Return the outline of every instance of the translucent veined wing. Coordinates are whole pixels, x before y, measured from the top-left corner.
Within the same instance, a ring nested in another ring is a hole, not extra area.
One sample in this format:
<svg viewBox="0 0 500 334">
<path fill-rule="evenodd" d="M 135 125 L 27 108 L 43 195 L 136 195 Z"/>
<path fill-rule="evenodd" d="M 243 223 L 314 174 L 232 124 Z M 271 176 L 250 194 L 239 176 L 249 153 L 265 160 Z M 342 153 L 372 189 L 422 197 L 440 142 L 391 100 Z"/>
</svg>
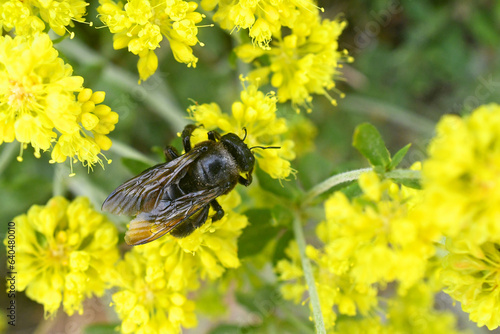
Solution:
<svg viewBox="0 0 500 334">
<path fill-rule="evenodd" d="M 187 194 L 174 200 L 161 200 L 159 204 L 152 211 L 139 213 L 135 219 L 130 222 L 129 228 L 125 236 L 125 241 L 130 245 L 138 245 L 150 242 L 157 239 L 170 231 L 175 231 L 176 228 L 180 228 L 176 234 L 177 237 L 182 237 L 189 234 L 190 232 L 204 223 L 208 216 L 209 204 L 212 200 L 223 194 L 225 190 L 223 187 L 213 187 L 215 188 L 195 192 Z M 185 224 L 190 224 L 193 226 L 185 226 L 181 228 Z"/>
<path fill-rule="evenodd" d="M 102 206 L 102 210 L 119 215 L 127 215 L 134 216 L 142 212 L 149 212 L 155 209 L 159 204 L 164 195 L 167 190 L 169 185 L 176 184 L 187 173 L 189 165 L 195 161 L 205 149 L 204 147 L 195 147 L 192 150 L 172 161 L 154 166 L 146 170 L 139 175 L 127 181 L 112 192 L 104 202 Z"/>
</svg>

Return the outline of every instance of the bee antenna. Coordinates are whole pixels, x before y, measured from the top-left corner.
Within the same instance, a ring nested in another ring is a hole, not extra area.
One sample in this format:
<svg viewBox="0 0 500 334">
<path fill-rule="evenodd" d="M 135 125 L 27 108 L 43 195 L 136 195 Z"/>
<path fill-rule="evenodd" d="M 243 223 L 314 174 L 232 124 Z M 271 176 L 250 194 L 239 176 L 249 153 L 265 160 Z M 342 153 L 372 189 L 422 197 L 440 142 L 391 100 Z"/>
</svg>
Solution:
<svg viewBox="0 0 500 334">
<path fill-rule="evenodd" d="M 266 147 L 260 146 L 253 146 L 255 147 L 251 147 L 250 150 L 257 148 L 264 149 L 279 149 L 282 147 L 274 146 L 270 146 Z"/>
<path fill-rule="evenodd" d="M 242 141 L 246 141 L 245 140 L 247 136 L 247 131 L 246 127 L 241 128 L 244 130 L 245 134 L 243 139 L 242 140 Z"/>
</svg>

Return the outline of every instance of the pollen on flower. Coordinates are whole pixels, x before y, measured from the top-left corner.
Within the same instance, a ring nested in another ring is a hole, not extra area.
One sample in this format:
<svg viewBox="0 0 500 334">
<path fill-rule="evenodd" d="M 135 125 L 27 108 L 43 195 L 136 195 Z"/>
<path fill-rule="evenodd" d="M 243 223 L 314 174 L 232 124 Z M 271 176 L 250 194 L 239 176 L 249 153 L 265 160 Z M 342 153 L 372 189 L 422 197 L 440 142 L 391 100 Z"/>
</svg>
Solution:
<svg viewBox="0 0 500 334">
<path fill-rule="evenodd" d="M 120 256 L 116 247 L 118 239 L 116 228 L 102 215 L 93 209 L 87 198 L 80 197 L 71 202 L 61 197 L 54 197 L 45 206 L 33 205 L 27 213 L 12 219 L 16 224 L 17 234 L 16 255 L 19 260 L 18 265 L 18 270 L 24 272 L 17 282 L 17 291 L 25 291 L 29 298 L 39 303 L 43 304 L 46 316 L 51 316 L 58 310 L 61 304 L 68 315 L 72 315 L 76 311 L 81 314 L 83 310 L 82 305 L 83 300 L 93 295 L 102 296 L 105 290 L 113 285 L 116 276 L 114 265 Z M 3 244 L 8 245 L 6 237 Z"/>
</svg>

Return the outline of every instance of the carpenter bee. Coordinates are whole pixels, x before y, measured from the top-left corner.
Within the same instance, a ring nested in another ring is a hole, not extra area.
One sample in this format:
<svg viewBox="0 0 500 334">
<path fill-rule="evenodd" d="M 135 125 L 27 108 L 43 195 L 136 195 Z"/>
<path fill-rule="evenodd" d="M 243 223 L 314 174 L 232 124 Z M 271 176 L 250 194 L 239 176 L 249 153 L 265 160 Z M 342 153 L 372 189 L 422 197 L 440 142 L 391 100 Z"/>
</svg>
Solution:
<svg viewBox="0 0 500 334">
<path fill-rule="evenodd" d="M 225 214 L 216 198 L 229 192 L 239 183 L 247 186 L 251 185 L 255 158 L 251 150 L 255 148 L 280 148 L 278 147 L 262 147 L 258 146 L 250 148 L 244 143 L 246 136 L 241 140 L 235 133 L 228 133 L 222 136 L 216 131 L 208 131 L 208 140 L 199 143 L 192 147 L 190 137 L 196 126 L 187 124 L 181 136 L 185 154 L 179 155 L 175 147 L 167 146 L 164 151 L 167 162 L 152 167 L 126 182 L 113 191 L 103 203 L 102 210 L 118 215 L 123 214 L 137 217 L 131 221 L 125 236 L 126 243 L 130 245 L 139 245 L 153 241 L 168 233 L 175 237 L 181 238 L 189 235 L 197 228 L 204 224 L 208 217 L 210 205 L 216 213 L 212 216 L 212 221 L 220 220 Z"/>
</svg>

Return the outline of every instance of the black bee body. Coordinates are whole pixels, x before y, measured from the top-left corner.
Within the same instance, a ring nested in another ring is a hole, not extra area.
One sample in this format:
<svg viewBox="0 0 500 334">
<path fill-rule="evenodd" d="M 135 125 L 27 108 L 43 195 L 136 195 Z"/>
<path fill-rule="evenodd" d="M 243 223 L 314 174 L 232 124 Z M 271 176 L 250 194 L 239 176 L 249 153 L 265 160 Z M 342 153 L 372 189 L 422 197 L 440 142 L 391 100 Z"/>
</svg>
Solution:
<svg viewBox="0 0 500 334">
<path fill-rule="evenodd" d="M 216 213 L 212 218 L 213 222 L 224 217 L 224 211 L 215 198 L 231 191 L 239 183 L 248 186 L 252 181 L 251 175 L 255 161 L 255 157 L 243 140 L 233 133 L 229 133 L 223 136 L 213 130 L 208 133 L 208 140 L 191 147 L 190 136 L 196 127 L 192 125 L 187 125 L 182 134 L 183 145 L 186 153 L 180 156 L 173 147 L 166 147 L 165 152 L 167 162 L 150 168 L 117 188 L 104 202 L 102 209 L 115 214 L 125 214 L 137 217 L 131 223 L 125 237 L 127 244 L 138 245 L 152 241 L 168 233 L 176 237 L 184 237 L 190 234 L 207 220 L 210 204 Z M 245 173 L 246 178 L 239 174 Z"/>
</svg>

